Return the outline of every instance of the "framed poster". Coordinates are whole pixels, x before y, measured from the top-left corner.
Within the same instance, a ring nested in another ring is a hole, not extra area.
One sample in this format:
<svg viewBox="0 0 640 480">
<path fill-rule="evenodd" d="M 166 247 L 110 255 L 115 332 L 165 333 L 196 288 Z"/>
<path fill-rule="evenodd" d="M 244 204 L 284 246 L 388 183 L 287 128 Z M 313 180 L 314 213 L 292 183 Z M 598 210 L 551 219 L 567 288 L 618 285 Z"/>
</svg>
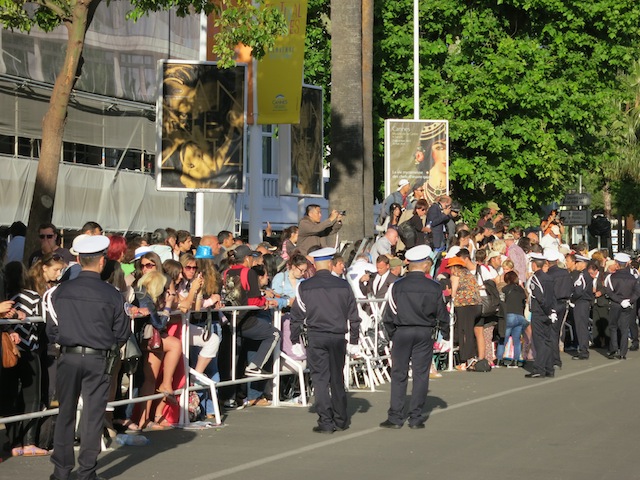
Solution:
<svg viewBox="0 0 640 480">
<path fill-rule="evenodd" d="M 386 119 L 385 124 L 385 196 L 390 195 L 397 187 L 399 180 L 406 179 L 413 185 L 419 181 L 423 184 L 426 201 L 430 204 L 439 196 L 449 193 L 448 170 L 449 163 L 448 132 L 448 120 L 402 120 Z"/>
<path fill-rule="evenodd" d="M 215 62 L 196 62 L 163 60 L 158 63 L 159 90 L 156 126 L 157 135 L 156 180 L 158 190 L 229 192 L 243 192 L 244 169 L 246 146 L 245 124 L 246 110 L 246 69 L 244 65 L 222 70 L 218 68 Z"/>
<path fill-rule="evenodd" d="M 290 180 L 291 190 L 290 195 L 297 196 L 323 196 L 324 185 L 323 176 L 323 91 L 321 87 L 304 85 L 302 91 L 302 98 L 300 112 L 300 123 L 291 125 L 291 165 Z"/>
</svg>

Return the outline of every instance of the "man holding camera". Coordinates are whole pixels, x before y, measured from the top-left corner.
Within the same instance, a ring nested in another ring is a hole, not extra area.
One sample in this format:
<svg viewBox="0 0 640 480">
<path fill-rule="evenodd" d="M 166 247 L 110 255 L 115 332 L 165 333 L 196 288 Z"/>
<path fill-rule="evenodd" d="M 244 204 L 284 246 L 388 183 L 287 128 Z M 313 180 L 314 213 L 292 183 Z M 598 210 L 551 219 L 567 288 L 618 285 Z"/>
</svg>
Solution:
<svg viewBox="0 0 640 480">
<path fill-rule="evenodd" d="M 332 210 L 328 220 L 322 221 L 322 211 L 320 206 L 316 204 L 311 204 L 306 207 L 305 216 L 300 220 L 298 228 L 298 238 L 297 249 L 306 256 L 310 247 L 318 246 L 322 248 L 331 246 L 328 241 L 328 237 L 337 233 L 342 226 L 342 221 L 347 212 L 343 211 Z"/>
<path fill-rule="evenodd" d="M 451 218 L 452 199 L 448 196 L 444 195 L 437 198 L 435 202 L 428 209 L 426 217 L 426 226 L 430 229 L 432 237 L 432 248 L 437 257 L 437 255 L 446 249 L 446 226 Z"/>
</svg>

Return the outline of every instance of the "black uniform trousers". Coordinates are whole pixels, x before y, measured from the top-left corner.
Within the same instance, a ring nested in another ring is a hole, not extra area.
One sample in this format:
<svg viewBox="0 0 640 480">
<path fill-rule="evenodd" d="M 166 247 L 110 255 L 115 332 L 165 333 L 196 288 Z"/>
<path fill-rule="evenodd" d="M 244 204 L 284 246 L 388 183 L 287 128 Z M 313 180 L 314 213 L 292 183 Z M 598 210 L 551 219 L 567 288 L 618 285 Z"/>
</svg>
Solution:
<svg viewBox="0 0 640 480">
<path fill-rule="evenodd" d="M 567 310 L 567 301 L 561 301 L 556 303 L 555 309 L 557 314 L 558 319 L 555 323 L 551 324 L 552 338 L 551 346 L 552 350 L 552 361 L 553 365 L 562 366 L 562 361 L 560 356 L 559 343 L 564 333 L 565 318 Z"/>
<path fill-rule="evenodd" d="M 81 414 L 80 429 L 81 444 L 78 459 L 78 466 L 77 476 L 78 480 L 96 480 L 97 458 L 101 449 L 101 440 L 105 418 L 105 411 L 108 401 L 111 376 L 104 373 L 106 361 L 105 356 L 73 353 L 62 353 L 59 358 L 57 367 L 58 371 L 56 390 L 60 408 L 54 435 L 54 450 L 51 460 L 54 465 L 54 476 L 61 480 L 67 480 L 75 465 L 74 450 L 74 442 L 76 411 L 80 394 L 83 399 L 83 409 Z"/>
<path fill-rule="evenodd" d="M 619 351 L 620 356 L 626 356 L 628 351 L 628 342 L 630 323 L 635 320 L 635 310 L 633 307 L 624 309 L 617 303 L 611 302 L 609 314 L 609 335 L 610 337 L 609 352 L 615 352 Z M 618 330 L 620 333 L 620 340 L 618 343 Z"/>
<path fill-rule="evenodd" d="M 578 352 L 580 356 L 589 356 L 589 319 L 591 303 L 590 301 L 580 300 L 576 300 L 573 309 L 573 316 L 575 325 L 577 341 L 578 341 Z"/>
<path fill-rule="evenodd" d="M 532 315 L 532 330 L 533 342 L 535 350 L 535 357 L 533 373 L 538 373 L 544 376 L 554 374 L 554 368 L 552 347 L 552 343 L 558 340 L 552 330 L 550 319 L 546 316 Z M 560 319 L 556 323 L 561 321 Z"/>
<path fill-rule="evenodd" d="M 318 425 L 321 429 L 332 431 L 337 427 L 343 429 L 348 427 L 347 400 L 344 383 L 344 370 L 346 350 L 346 340 L 344 334 L 337 334 L 309 332 L 308 339 L 307 358 L 314 390 L 316 412 L 319 416 Z"/>
<path fill-rule="evenodd" d="M 409 425 L 414 426 L 426 422 L 426 417 L 422 412 L 428 393 L 429 374 L 433 353 L 432 327 L 407 326 L 398 327 L 393 335 L 393 343 L 391 351 L 392 366 L 391 371 L 391 383 L 390 406 L 388 413 L 388 421 L 401 426 L 406 418 L 404 412 L 408 379 L 409 362 L 411 362 L 413 383 L 411 400 L 409 406 L 408 419 Z"/>
</svg>

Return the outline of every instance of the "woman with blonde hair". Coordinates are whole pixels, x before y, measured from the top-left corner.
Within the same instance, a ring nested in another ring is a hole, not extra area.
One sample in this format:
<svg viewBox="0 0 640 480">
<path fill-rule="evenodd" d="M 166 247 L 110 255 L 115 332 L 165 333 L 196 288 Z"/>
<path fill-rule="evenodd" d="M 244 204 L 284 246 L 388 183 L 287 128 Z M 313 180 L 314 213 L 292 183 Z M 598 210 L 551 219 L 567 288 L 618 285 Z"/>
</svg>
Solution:
<svg viewBox="0 0 640 480">
<path fill-rule="evenodd" d="M 154 420 L 150 422 L 149 417 L 153 401 L 149 401 L 144 404 L 140 417 L 139 425 L 141 429 L 146 428 L 154 430 L 160 430 L 168 427 L 163 421 L 163 410 L 166 404 L 178 404 L 173 392 L 172 384 L 175 371 L 182 357 L 182 347 L 179 339 L 168 334 L 167 327 L 171 306 L 176 295 L 175 287 L 169 278 L 159 271 L 150 271 L 142 276 L 138 282 L 138 289 L 135 295 L 140 308 L 146 308 L 149 312 L 150 326 L 145 326 L 145 331 L 159 330 L 160 338 L 160 347 L 149 349 L 150 345 L 144 341 L 142 346 L 146 351 L 144 365 L 144 382 L 140 390 L 140 396 L 147 396 L 156 392 L 164 394 L 164 398 L 156 406 Z M 162 378 L 159 377 L 162 366 Z"/>
<path fill-rule="evenodd" d="M 471 369 L 477 360 L 478 348 L 476 344 L 476 337 L 475 328 L 482 319 L 482 301 L 480 295 L 480 288 L 473 274 L 466 268 L 464 260 L 458 256 L 448 259 L 448 266 L 451 270 L 451 296 L 453 301 L 456 320 L 456 327 L 459 346 L 459 352 L 461 364 L 457 368 L 461 370 Z"/>
</svg>

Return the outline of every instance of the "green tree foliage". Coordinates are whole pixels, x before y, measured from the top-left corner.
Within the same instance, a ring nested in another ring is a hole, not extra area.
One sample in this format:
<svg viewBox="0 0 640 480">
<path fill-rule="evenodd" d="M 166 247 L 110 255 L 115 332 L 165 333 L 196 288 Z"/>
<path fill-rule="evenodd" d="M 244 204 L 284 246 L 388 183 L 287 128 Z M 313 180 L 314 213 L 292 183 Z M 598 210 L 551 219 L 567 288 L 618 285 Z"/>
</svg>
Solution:
<svg viewBox="0 0 640 480">
<path fill-rule="evenodd" d="M 623 96 L 618 74 L 627 70 L 640 51 L 640 10 L 633 0 L 597 0 L 591 1 L 525 0 L 489 1 L 433 0 L 420 3 L 421 119 L 450 119 L 451 153 L 451 175 L 453 194 L 475 212 L 489 199 L 495 200 L 517 218 L 526 218 L 541 205 L 560 198 L 568 183 L 574 183 L 574 176 L 581 172 L 601 170 L 604 162 L 615 160 L 615 147 L 606 132 L 620 113 L 612 100 Z M 376 39 L 377 117 L 378 138 L 382 140 L 383 118 L 412 118 L 412 0 L 388 0 L 378 3 Z M 381 165 L 384 150 L 380 140 L 376 164 Z M 376 171 L 377 179 L 382 179 L 380 166 Z"/>
</svg>

